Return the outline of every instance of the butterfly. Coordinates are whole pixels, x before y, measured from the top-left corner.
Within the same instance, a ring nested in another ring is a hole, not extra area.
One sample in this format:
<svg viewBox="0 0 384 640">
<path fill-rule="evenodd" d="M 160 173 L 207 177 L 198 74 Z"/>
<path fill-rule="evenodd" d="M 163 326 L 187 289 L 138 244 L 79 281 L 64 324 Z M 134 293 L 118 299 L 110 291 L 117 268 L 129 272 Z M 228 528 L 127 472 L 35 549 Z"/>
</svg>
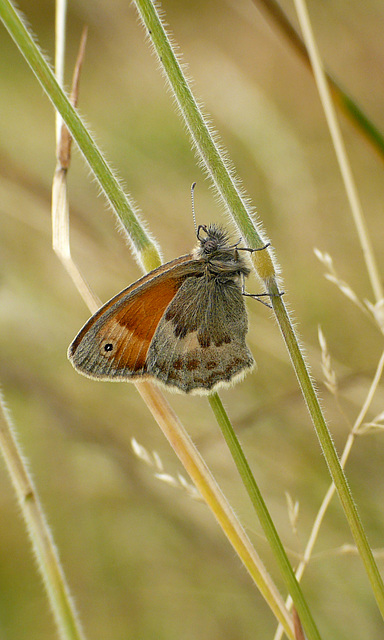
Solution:
<svg viewBox="0 0 384 640">
<path fill-rule="evenodd" d="M 250 271 L 240 251 L 254 251 L 229 244 L 227 233 L 220 227 L 212 224 L 199 226 L 197 230 L 197 245 L 191 254 L 185 255 L 163 265 L 144 276 L 104 304 L 86 323 L 69 347 L 68 356 L 75 369 L 83 375 L 100 380 L 135 381 L 150 379 L 160 383 L 171 389 L 187 393 L 207 394 L 221 386 L 227 386 L 245 375 L 254 365 L 254 359 L 245 341 L 249 325 L 244 300 L 244 281 Z"/>
</svg>

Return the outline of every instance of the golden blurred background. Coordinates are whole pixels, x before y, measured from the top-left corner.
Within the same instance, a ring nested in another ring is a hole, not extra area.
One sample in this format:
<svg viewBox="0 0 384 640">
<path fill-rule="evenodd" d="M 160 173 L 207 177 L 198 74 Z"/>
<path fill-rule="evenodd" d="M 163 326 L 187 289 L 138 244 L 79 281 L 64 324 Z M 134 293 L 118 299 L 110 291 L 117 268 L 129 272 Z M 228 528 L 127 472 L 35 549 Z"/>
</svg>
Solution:
<svg viewBox="0 0 384 640">
<path fill-rule="evenodd" d="M 205 506 L 154 477 L 154 470 L 133 455 L 131 437 L 160 456 L 166 472 L 175 477 L 184 471 L 132 385 L 96 383 L 77 375 L 66 358 L 67 347 L 89 314 L 51 247 L 50 190 L 55 164 L 53 108 L 3 27 L 0 40 L 0 310 L 0 382 L 48 517 L 88 639 L 239 640 L 274 638 L 275 621 Z M 314 246 L 331 254 L 338 273 L 362 299 L 374 299 L 313 78 L 296 54 L 251 0 L 163 1 L 166 20 L 182 53 L 198 99 L 204 104 L 256 208 L 282 267 L 286 303 L 293 312 L 338 450 L 342 447 L 367 394 L 382 348 L 382 338 L 372 322 L 323 276 L 324 268 L 314 255 Z M 82 28 L 88 24 L 88 42 L 81 82 L 79 107 L 102 149 L 134 198 L 167 260 L 188 252 L 194 244 L 189 185 L 197 180 L 195 198 L 198 223 L 223 220 L 223 212 L 195 159 L 190 143 L 131 2 L 79 1 L 68 3 L 67 85 L 70 80 Z M 330 479 L 271 310 L 249 301 L 249 342 L 259 369 L 222 396 L 292 562 L 296 565 Z M 302 585 L 323 638 L 380 640 L 384 629 L 362 563 L 355 553 L 340 553 L 340 546 L 353 543 L 341 507 L 334 498 Z M 309 3 L 317 41 L 328 68 L 380 128 L 384 130 L 384 5 L 380 0 Z M 72 251 L 85 277 L 103 302 L 141 275 L 115 220 L 78 152 L 74 151 L 69 177 Z M 0 466 L 0 637 L 9 640 L 49 640 L 56 632 L 4 464 Z M 208 404 L 203 398 L 170 395 L 171 402 L 226 493 L 283 593 L 284 588 Z M 384 548 L 383 520 L 384 444 L 380 431 L 358 439 L 346 471 L 373 549 Z M 341 114 L 340 121 L 376 254 L 383 271 L 383 162 Z M 50 60 L 54 54 L 54 2 L 19 0 L 19 6 Z M 318 325 L 323 329 L 339 383 L 340 405 L 322 384 L 321 355 L 317 335 Z M 301 504 L 296 533 L 289 523 L 286 492 Z M 384 410 L 382 385 L 375 397 L 368 419 Z M 294 6 L 287 0 L 282 4 L 295 25 Z M 260 292 L 260 283 L 250 279 L 247 290 Z"/>
</svg>

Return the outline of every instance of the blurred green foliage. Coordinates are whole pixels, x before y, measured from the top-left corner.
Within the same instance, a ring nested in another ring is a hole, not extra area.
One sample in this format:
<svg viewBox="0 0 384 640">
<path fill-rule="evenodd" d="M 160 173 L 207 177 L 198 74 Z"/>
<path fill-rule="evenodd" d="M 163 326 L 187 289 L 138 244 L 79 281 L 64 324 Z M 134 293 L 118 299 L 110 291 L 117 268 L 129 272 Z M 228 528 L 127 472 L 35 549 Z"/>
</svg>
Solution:
<svg viewBox="0 0 384 640">
<path fill-rule="evenodd" d="M 46 510 L 88 638 L 117 638 L 230 640 L 273 637 L 275 622 L 204 505 L 155 479 L 151 469 L 132 454 L 130 438 L 159 453 L 167 473 L 177 476 L 182 469 L 131 385 L 96 383 L 77 376 L 66 359 L 66 347 L 89 315 L 50 246 L 50 186 L 55 165 L 53 109 L 2 27 L 0 86 L 0 380 Z M 259 213 L 282 267 L 286 299 L 294 314 L 338 449 L 343 447 L 348 431 L 364 400 L 382 348 L 380 333 L 323 275 L 324 269 L 312 253 L 315 246 L 331 254 L 340 275 L 362 299 L 372 298 L 362 256 L 314 84 L 307 70 L 249 1 L 167 2 L 162 4 L 193 81 L 196 96 L 204 103 Z M 131 4 L 117 0 L 112 4 L 79 0 L 68 8 L 67 81 L 68 85 L 83 24 L 89 27 L 87 51 L 82 75 L 79 106 L 102 148 L 135 198 L 167 261 L 190 250 L 195 242 L 188 187 L 197 179 L 196 206 L 198 223 L 222 220 L 222 212 L 195 160 L 189 142 Z M 301 551 L 330 480 L 271 311 L 251 300 L 249 341 L 259 370 L 222 395 L 293 564 Z M 335 499 L 324 522 L 314 559 L 302 583 L 323 637 L 380 640 L 384 631 L 360 559 L 336 551 L 352 540 L 339 505 Z M 379 1 L 353 2 L 328 2 L 309 6 L 320 48 L 329 68 L 381 128 L 384 104 L 382 83 L 384 6 Z M 55 636 L 52 620 L 5 470 L 1 464 L 0 527 L 0 636 L 12 640 L 44 640 Z M 102 301 L 141 275 L 78 153 L 74 152 L 70 176 L 72 253 Z M 269 565 L 270 555 L 205 399 L 175 396 L 169 397 Z M 380 548 L 383 538 L 382 480 L 383 438 L 379 433 L 358 439 L 347 472 L 373 548 Z M 383 269 L 383 166 L 357 132 L 341 117 L 346 142 L 376 252 Z M 33 3 L 19 2 L 42 48 L 53 58 L 54 3 L 43 0 Z M 323 328 L 338 378 L 343 414 L 322 383 L 321 357 L 317 339 L 317 324 Z M 285 492 L 301 502 L 297 536 L 289 524 Z M 374 399 L 369 418 L 383 410 L 383 387 Z M 259 291 L 259 283 L 250 279 L 247 290 Z"/>
</svg>

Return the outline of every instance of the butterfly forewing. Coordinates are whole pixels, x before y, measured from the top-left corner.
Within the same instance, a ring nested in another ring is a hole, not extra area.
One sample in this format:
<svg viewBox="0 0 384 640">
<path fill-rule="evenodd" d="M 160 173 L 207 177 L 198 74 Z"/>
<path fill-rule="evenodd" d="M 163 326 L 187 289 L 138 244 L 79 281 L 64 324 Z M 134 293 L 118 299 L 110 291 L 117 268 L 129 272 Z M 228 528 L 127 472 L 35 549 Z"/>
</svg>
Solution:
<svg viewBox="0 0 384 640">
<path fill-rule="evenodd" d="M 149 346 L 156 329 L 168 305 L 174 297 L 185 278 L 196 270 L 195 262 L 191 256 L 184 256 L 175 266 L 174 261 L 165 265 L 145 276 L 132 286 L 123 291 L 108 302 L 88 321 L 70 346 L 68 354 L 71 361 L 77 370 L 86 375 L 100 379 L 127 378 L 146 375 L 146 359 Z"/>
</svg>

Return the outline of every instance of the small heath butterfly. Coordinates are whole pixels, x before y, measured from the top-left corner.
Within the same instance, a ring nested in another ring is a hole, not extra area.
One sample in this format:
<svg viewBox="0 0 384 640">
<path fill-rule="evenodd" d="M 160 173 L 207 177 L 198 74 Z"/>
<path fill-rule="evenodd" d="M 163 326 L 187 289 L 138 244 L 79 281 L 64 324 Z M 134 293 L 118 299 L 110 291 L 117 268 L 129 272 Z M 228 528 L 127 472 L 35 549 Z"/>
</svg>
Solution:
<svg viewBox="0 0 384 640">
<path fill-rule="evenodd" d="M 100 380 L 133 381 L 151 379 L 181 392 L 207 394 L 221 386 L 227 386 L 242 376 L 254 366 L 254 359 L 245 341 L 248 323 L 244 299 L 244 279 L 251 273 L 239 251 L 248 249 L 229 244 L 227 234 L 221 227 L 199 225 L 197 232 L 198 244 L 192 253 L 178 258 L 150 272 L 111 299 L 90 318 L 69 347 L 68 356 L 75 369 L 83 375 Z"/>
</svg>

